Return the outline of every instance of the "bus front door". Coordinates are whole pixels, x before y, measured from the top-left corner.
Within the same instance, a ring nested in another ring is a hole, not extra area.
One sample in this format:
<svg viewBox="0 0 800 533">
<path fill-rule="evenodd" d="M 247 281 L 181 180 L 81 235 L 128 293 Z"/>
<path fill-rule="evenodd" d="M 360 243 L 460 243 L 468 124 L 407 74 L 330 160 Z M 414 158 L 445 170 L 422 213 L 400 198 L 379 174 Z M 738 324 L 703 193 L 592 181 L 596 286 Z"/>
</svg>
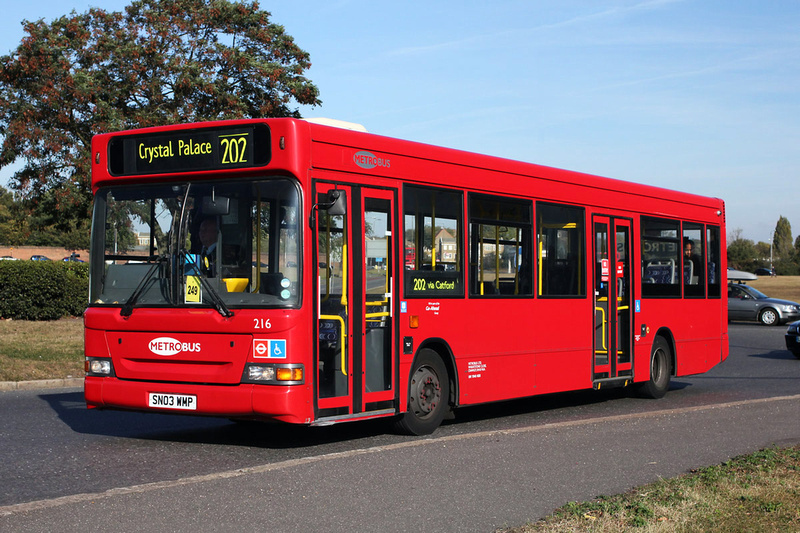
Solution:
<svg viewBox="0 0 800 533">
<path fill-rule="evenodd" d="M 632 380 L 632 322 L 630 248 L 631 224 L 630 220 L 610 217 L 596 216 L 592 218 L 594 223 L 594 336 L 593 382 L 596 389 L 608 386 L 629 384 Z"/>
<path fill-rule="evenodd" d="M 318 422 L 322 423 L 353 418 L 395 413 L 395 364 L 396 328 L 394 322 L 394 300 L 392 292 L 396 266 L 393 236 L 396 235 L 395 195 L 393 191 L 370 189 L 364 187 L 317 183 L 316 195 L 319 208 L 315 214 L 317 269 L 316 307 L 318 334 L 316 385 Z M 338 215 L 336 209 L 323 209 L 330 204 L 331 191 L 337 191 L 334 195 L 346 197 L 346 212 Z"/>
</svg>

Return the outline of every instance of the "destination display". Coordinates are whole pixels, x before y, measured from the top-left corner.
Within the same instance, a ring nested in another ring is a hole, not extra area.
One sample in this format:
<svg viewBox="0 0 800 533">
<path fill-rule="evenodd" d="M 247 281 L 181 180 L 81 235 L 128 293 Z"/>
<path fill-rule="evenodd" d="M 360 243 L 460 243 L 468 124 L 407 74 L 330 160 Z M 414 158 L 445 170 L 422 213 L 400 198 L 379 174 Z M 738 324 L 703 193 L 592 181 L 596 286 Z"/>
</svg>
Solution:
<svg viewBox="0 0 800 533">
<path fill-rule="evenodd" d="M 463 296 L 463 290 L 461 286 L 462 273 L 455 271 L 440 271 L 404 270 L 405 295 L 408 297 Z"/>
<path fill-rule="evenodd" d="M 109 169 L 112 175 L 128 175 L 185 172 L 266 166 L 270 159 L 270 129 L 262 123 L 249 126 L 196 129 L 160 134 L 120 136 L 112 139 L 109 145 Z"/>
</svg>

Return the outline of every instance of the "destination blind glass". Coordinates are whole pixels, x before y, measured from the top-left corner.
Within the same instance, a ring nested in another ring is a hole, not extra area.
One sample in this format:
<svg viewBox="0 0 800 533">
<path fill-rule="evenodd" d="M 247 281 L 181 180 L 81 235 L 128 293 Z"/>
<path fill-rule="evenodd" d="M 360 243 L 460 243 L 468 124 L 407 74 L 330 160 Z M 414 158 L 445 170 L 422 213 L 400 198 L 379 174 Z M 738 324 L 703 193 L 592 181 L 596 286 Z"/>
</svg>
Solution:
<svg viewBox="0 0 800 533">
<path fill-rule="evenodd" d="M 112 175 L 127 175 L 183 172 L 239 168 L 258 167 L 266 165 L 270 159 L 270 129 L 264 124 L 208 129 L 196 129 L 160 134 L 135 135 L 113 138 L 109 145 L 109 169 Z"/>
</svg>

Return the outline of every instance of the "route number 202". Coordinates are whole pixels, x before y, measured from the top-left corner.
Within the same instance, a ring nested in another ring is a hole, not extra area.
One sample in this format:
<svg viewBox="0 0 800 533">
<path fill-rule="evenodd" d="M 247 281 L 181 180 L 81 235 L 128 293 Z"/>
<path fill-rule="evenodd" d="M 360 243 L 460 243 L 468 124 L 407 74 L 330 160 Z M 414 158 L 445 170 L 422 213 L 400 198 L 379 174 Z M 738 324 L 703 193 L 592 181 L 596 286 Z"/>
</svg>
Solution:
<svg viewBox="0 0 800 533">
<path fill-rule="evenodd" d="M 224 137 L 219 140 L 223 151 L 221 163 L 224 165 L 229 164 L 247 163 L 246 157 L 247 139 L 246 134 L 243 135 Z"/>
</svg>

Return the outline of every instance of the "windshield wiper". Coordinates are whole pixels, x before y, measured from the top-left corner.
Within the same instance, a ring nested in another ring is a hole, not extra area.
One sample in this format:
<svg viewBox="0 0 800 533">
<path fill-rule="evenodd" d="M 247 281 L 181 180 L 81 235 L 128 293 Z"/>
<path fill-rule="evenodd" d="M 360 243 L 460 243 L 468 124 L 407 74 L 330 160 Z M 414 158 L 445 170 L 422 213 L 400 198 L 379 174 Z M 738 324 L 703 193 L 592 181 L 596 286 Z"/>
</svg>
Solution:
<svg viewBox="0 0 800 533">
<path fill-rule="evenodd" d="M 210 296 L 210 298 L 216 310 L 224 317 L 229 318 L 233 316 L 234 314 L 227 306 L 217 290 L 214 287 L 203 274 L 196 277 L 200 280 L 201 284 Z M 193 264 L 194 262 L 186 250 L 181 250 L 181 255 L 185 263 L 189 264 Z"/>
<path fill-rule="evenodd" d="M 164 263 L 168 262 L 168 256 L 163 255 L 159 255 L 150 267 L 143 278 L 137 286 L 134 291 L 128 299 L 123 305 L 120 311 L 120 315 L 124 317 L 129 317 L 132 313 L 135 304 L 142 295 L 147 284 L 153 276 L 157 269 Z"/>
</svg>

